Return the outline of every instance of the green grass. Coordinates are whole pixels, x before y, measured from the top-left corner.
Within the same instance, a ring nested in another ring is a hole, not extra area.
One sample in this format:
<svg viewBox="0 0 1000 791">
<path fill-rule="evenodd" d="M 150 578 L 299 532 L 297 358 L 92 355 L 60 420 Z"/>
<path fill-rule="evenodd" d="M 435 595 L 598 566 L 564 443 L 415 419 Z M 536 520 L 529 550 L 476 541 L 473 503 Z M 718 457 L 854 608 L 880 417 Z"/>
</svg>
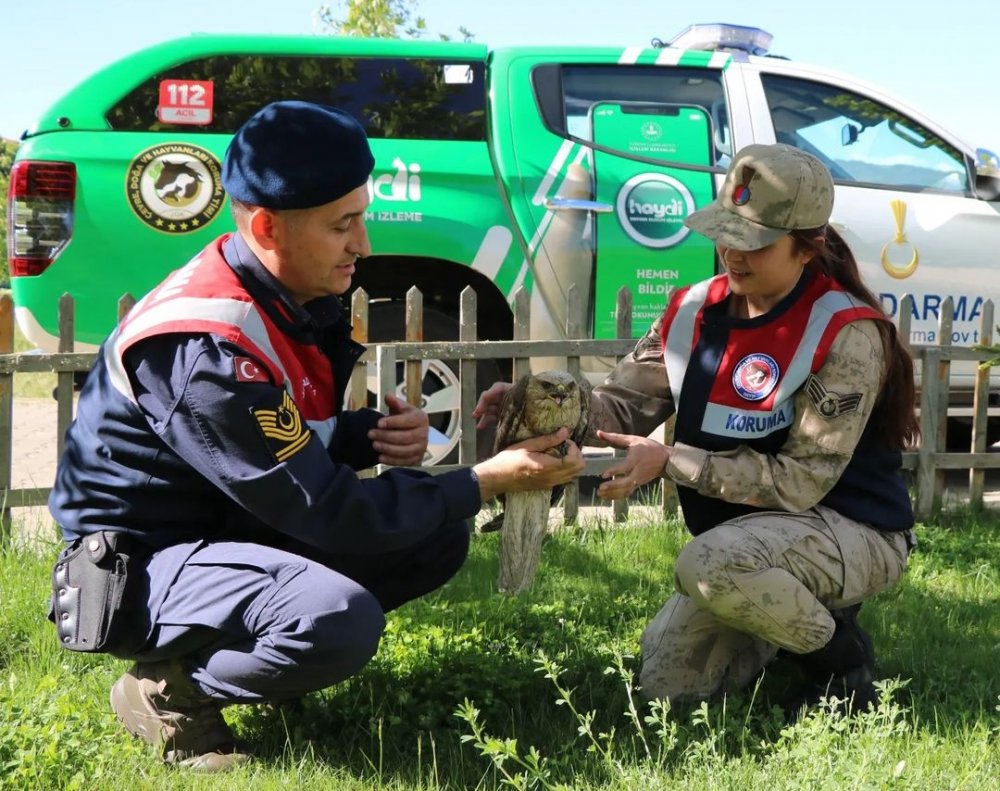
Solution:
<svg viewBox="0 0 1000 791">
<path fill-rule="evenodd" d="M 993 789 L 1000 766 L 997 657 L 1000 652 L 1000 516 L 963 512 L 917 530 L 921 544 L 901 585 L 864 606 L 860 618 L 875 638 L 886 696 L 879 711 L 850 722 L 823 710 L 788 728 L 772 701 L 791 678 L 771 671 L 758 688 L 710 705 L 669 710 L 640 704 L 633 685 L 639 634 L 670 592 L 673 558 L 688 537 L 677 522 L 569 528 L 548 539 L 534 588 L 517 599 L 496 594 L 498 534 L 475 536 L 469 562 L 445 589 L 392 613 L 379 653 L 362 673 L 340 686 L 308 696 L 300 709 L 227 708 L 226 717 L 253 747 L 259 760 L 229 776 L 199 777 L 163 766 L 147 747 L 128 738 L 114 720 L 107 702 L 108 689 L 126 664 L 108 657 L 61 652 L 45 617 L 49 571 L 56 545 L 22 543 L 0 554 L 3 595 L 0 620 L 0 787 L 15 789 L 442 789 L 501 788 L 714 789 Z"/>
</svg>

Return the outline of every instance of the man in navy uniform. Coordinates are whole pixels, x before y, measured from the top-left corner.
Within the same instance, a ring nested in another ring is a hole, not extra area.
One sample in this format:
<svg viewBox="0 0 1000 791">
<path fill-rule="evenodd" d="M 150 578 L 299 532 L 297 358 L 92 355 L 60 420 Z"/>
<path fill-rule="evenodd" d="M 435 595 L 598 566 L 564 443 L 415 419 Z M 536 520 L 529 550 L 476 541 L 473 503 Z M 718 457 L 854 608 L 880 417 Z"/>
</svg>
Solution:
<svg viewBox="0 0 1000 791">
<path fill-rule="evenodd" d="M 364 220 L 373 159 L 363 128 L 337 108 L 291 101 L 269 104 L 240 127 L 227 152 L 222 173 L 238 232 L 217 239 L 148 294 L 105 342 L 83 388 L 49 504 L 68 544 L 53 572 L 53 619 L 65 647 L 101 651 L 137 661 L 113 686 L 110 704 L 128 732 L 162 748 L 164 760 L 209 772 L 245 762 L 220 712 L 224 705 L 289 699 L 335 684 L 360 670 L 375 653 L 384 627 L 384 613 L 447 582 L 463 564 L 469 544 L 469 520 L 486 500 L 504 491 L 551 488 L 581 474 L 584 460 L 575 445 L 564 459 L 543 452 L 567 439 L 565 431 L 523 443 L 474 466 L 433 476 L 399 467 L 421 463 L 429 435 L 425 413 L 390 394 L 387 413 L 343 410 L 346 384 L 363 347 L 353 342 L 337 296 L 348 291 L 357 261 L 371 252 Z M 110 576 L 95 585 L 88 578 L 109 557 L 117 559 Z M 379 463 L 394 466 L 377 477 L 362 480 L 355 472 Z"/>
</svg>

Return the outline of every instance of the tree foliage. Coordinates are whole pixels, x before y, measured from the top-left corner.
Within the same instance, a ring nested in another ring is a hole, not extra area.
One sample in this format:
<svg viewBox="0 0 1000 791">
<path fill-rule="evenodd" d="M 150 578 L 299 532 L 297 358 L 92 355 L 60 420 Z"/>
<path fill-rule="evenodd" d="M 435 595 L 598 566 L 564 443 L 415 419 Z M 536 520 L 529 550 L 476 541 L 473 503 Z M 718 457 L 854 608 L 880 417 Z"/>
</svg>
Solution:
<svg viewBox="0 0 1000 791">
<path fill-rule="evenodd" d="M 340 0 L 335 6 L 323 5 L 316 9 L 315 18 L 320 30 L 337 35 L 378 38 L 421 38 L 427 34 L 426 21 L 416 13 L 417 0 Z M 460 26 L 458 32 L 461 40 L 471 41 L 474 35 L 465 28 Z M 443 40 L 451 40 L 452 36 L 440 32 L 439 37 Z M 334 15 L 342 8 L 345 14 L 342 19 Z"/>
<path fill-rule="evenodd" d="M 994 367 L 1000 367 L 1000 341 L 992 344 L 973 344 L 972 349 L 976 351 L 984 351 L 990 352 L 996 356 L 979 363 L 979 368 L 984 370 Z M 998 336 L 1000 336 L 1000 326 L 997 326 L 996 331 Z"/>
<path fill-rule="evenodd" d="M 7 218 L 6 207 L 9 176 L 18 143 L 0 137 L 0 202 L 3 202 L 0 206 L 0 284 L 7 284 L 9 280 L 7 252 Z"/>
</svg>

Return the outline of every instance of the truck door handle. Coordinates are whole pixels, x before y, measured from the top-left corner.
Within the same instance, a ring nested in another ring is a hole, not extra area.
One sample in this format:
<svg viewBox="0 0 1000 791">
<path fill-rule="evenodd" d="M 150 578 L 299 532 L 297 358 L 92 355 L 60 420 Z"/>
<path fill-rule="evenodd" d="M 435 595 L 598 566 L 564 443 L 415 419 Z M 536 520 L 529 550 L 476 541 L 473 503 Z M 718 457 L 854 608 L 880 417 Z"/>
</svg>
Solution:
<svg viewBox="0 0 1000 791">
<path fill-rule="evenodd" d="M 614 209 L 613 205 L 606 203 L 580 199 L 556 197 L 545 199 L 544 205 L 547 210 L 558 211 L 592 211 L 596 213 L 611 213 Z"/>
</svg>

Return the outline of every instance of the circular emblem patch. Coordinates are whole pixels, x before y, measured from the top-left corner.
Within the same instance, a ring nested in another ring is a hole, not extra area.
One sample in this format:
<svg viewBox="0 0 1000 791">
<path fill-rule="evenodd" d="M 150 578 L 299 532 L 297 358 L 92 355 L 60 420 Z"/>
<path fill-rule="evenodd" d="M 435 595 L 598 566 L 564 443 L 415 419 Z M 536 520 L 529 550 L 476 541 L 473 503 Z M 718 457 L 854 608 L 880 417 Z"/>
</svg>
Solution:
<svg viewBox="0 0 1000 791">
<path fill-rule="evenodd" d="M 744 185 L 739 185 L 733 190 L 732 197 L 733 203 L 738 206 L 744 205 L 750 200 L 751 194 L 749 188 Z"/>
<path fill-rule="evenodd" d="M 126 183 L 126 192 L 130 207 L 142 221 L 156 230 L 172 234 L 190 233 L 207 225 L 218 215 L 225 198 L 221 182 L 221 165 L 215 155 L 201 147 L 185 143 L 167 143 L 149 148 L 138 155 L 129 166 Z"/>
<path fill-rule="evenodd" d="M 661 249 L 672 247 L 681 242 L 691 231 L 682 222 L 695 208 L 695 201 L 687 187 L 678 180 L 664 174 L 652 173 L 635 175 L 623 184 L 616 197 L 616 214 L 622 229 L 634 241 L 648 248 Z"/>
<path fill-rule="evenodd" d="M 737 365 L 733 374 L 733 385 L 738 394 L 747 401 L 759 401 L 764 399 L 773 391 L 777 384 L 779 376 L 779 370 L 776 361 L 767 354 L 757 353 L 744 357 Z"/>
</svg>

